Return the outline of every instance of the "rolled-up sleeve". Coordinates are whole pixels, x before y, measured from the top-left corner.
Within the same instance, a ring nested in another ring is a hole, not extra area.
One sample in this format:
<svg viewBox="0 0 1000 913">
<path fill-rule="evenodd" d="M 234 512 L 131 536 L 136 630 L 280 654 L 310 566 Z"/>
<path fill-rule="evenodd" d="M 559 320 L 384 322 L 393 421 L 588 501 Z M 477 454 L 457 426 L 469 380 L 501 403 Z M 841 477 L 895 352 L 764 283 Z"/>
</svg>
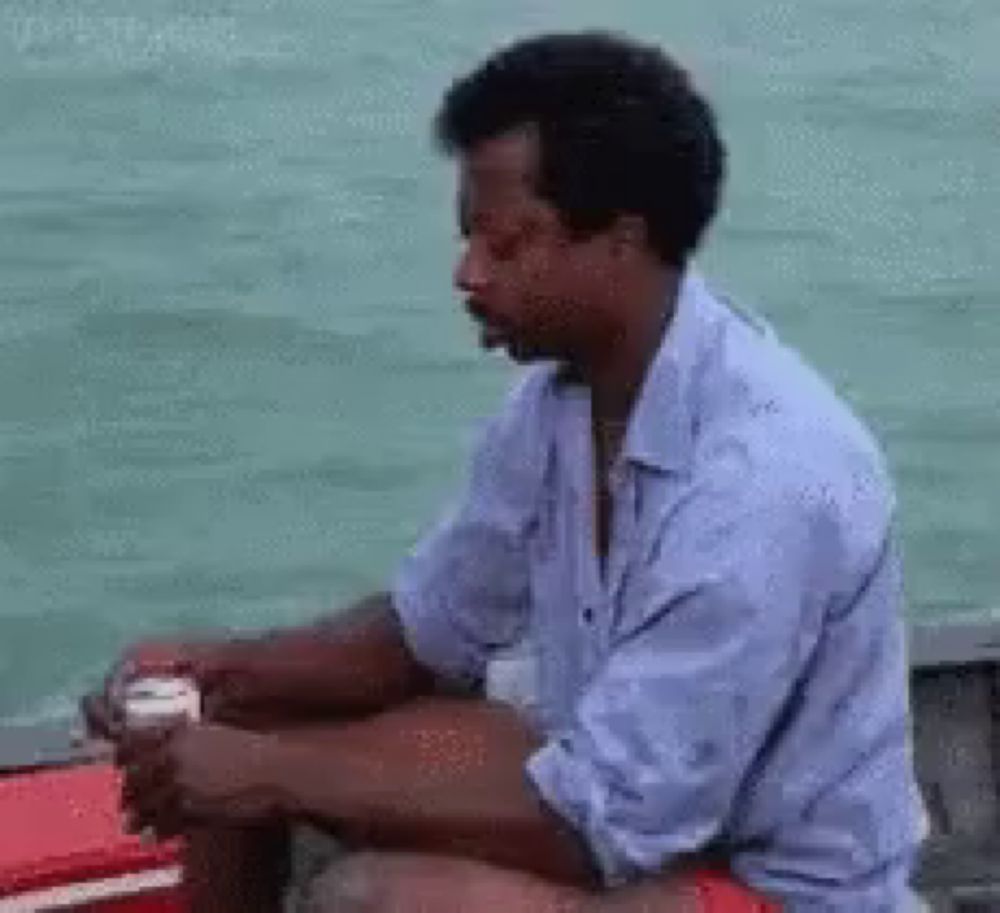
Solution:
<svg viewBox="0 0 1000 913">
<path fill-rule="evenodd" d="M 477 444 L 464 494 L 401 564 L 395 582 L 392 599 L 409 646 L 420 661 L 439 674 L 469 687 L 481 681 L 490 651 L 518 639 L 527 621 L 529 602 L 529 575 L 525 539 L 534 515 L 545 441 L 539 415 L 546 377 L 537 371 L 529 373 L 515 386 L 500 414 L 487 425 Z"/>
<path fill-rule="evenodd" d="M 660 870 L 678 855 L 703 849 L 724 831 L 735 795 L 807 662 L 821 628 L 822 600 L 830 588 L 815 565 L 838 560 L 814 492 L 806 486 L 775 485 L 770 490 L 690 499 L 666 527 L 658 551 L 644 570 L 631 605 L 625 605 L 608 653 L 576 705 L 570 724 L 555 733 L 527 763 L 527 774 L 545 801 L 584 837 L 609 886 L 626 881 L 640 873 Z"/>
</svg>

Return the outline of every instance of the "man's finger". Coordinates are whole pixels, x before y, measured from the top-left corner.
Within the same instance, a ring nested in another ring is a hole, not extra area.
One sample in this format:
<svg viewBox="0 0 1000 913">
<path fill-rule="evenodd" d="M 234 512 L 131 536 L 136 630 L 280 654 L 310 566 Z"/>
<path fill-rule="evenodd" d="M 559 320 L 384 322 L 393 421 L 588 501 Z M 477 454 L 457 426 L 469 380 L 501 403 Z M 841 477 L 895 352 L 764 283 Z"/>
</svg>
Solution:
<svg viewBox="0 0 1000 913">
<path fill-rule="evenodd" d="M 203 712 L 206 718 L 217 720 L 228 719 L 233 714 L 239 715 L 246 703 L 247 683 L 239 676 L 219 673 L 209 677 L 202 690 L 203 696 Z"/>
<path fill-rule="evenodd" d="M 194 649 L 193 645 L 176 641 L 149 641 L 135 645 L 128 651 L 126 659 L 130 674 L 140 673 L 153 674 L 182 674 L 190 670 Z"/>
<path fill-rule="evenodd" d="M 164 769 L 173 764 L 168 742 L 163 741 L 154 745 L 146 744 L 141 747 L 137 747 L 135 742 L 127 743 L 123 741 L 117 748 L 116 759 L 117 765 L 127 773 L 131 771 L 144 770 Z M 123 750 L 123 746 L 128 746 L 128 750 Z"/>
<path fill-rule="evenodd" d="M 155 796 L 165 791 L 176 792 L 177 786 L 173 771 L 165 767 L 153 768 L 145 767 L 128 769 L 121 786 L 121 804 L 126 807 L 132 807 L 141 806 L 148 801 L 148 796 Z"/>
<path fill-rule="evenodd" d="M 129 807 L 142 806 L 150 801 L 150 797 L 159 797 L 166 793 L 177 794 L 176 764 L 172 755 L 167 751 L 146 755 L 124 768 L 121 786 L 121 804 Z"/>
<path fill-rule="evenodd" d="M 155 756 L 164 754 L 168 752 L 168 746 L 173 734 L 171 729 L 159 727 L 155 729 L 143 730 L 123 730 L 115 747 L 115 760 L 116 766 L 127 768 L 139 765 L 152 763 Z"/>
<path fill-rule="evenodd" d="M 160 838 L 165 838 L 179 833 L 182 827 L 182 816 L 180 812 L 180 804 L 177 791 L 171 786 L 155 789 L 148 789 L 123 806 L 123 810 L 127 829 L 134 833 L 151 830 Z"/>
<path fill-rule="evenodd" d="M 103 694 L 98 693 L 85 696 L 80 703 L 80 708 L 87 730 L 90 735 L 108 739 L 113 741 L 119 738 L 123 724 L 123 719 L 114 704 Z"/>
</svg>

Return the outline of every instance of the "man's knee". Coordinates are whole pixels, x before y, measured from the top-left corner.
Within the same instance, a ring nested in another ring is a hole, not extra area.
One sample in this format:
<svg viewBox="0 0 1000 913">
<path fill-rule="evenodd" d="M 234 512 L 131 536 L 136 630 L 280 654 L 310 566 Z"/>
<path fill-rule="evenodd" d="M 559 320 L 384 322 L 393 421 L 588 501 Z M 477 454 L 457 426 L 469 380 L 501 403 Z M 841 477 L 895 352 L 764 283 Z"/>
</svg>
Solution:
<svg viewBox="0 0 1000 913">
<path fill-rule="evenodd" d="M 347 856 L 332 864 L 313 882 L 306 908 L 309 913 L 482 913 L 501 911 L 512 913 L 703 913 L 699 892 L 693 884 L 673 878 L 657 878 L 602 893 L 593 893 L 549 882 L 532 875 L 459 858 L 431 857 L 421 854 L 364 852 Z"/>
<path fill-rule="evenodd" d="M 458 898 L 464 867 L 476 864 L 446 857 L 435 857 L 417 853 L 366 851 L 345 856 L 331 864 L 314 880 L 307 896 L 306 910 L 310 913 L 443 913 L 448 913 Z"/>
<path fill-rule="evenodd" d="M 307 906 L 308 913 L 498 913 L 582 913 L 584 894 L 578 890 L 546 882 L 534 876 L 463 858 L 410 853 L 384 853 L 368 852 L 345 857 L 329 867 L 314 881 Z"/>
</svg>

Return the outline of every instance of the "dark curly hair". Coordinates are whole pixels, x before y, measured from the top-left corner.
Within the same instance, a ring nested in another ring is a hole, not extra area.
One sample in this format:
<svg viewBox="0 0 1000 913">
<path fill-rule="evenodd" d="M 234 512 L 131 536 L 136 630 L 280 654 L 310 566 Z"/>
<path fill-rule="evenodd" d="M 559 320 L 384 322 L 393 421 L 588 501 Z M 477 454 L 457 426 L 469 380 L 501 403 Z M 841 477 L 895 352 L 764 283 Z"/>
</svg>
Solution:
<svg viewBox="0 0 1000 913">
<path fill-rule="evenodd" d="M 659 49 L 611 32 L 589 32 L 545 35 L 522 40 L 495 53 L 471 73 L 455 81 L 445 95 L 435 121 L 435 135 L 446 154 L 465 153 L 478 143 L 524 125 L 538 130 L 541 162 L 535 191 L 556 207 L 566 228 L 577 237 L 587 237 L 607 228 L 618 214 L 638 215 L 645 220 L 650 243 L 663 262 L 681 268 L 693 253 L 717 209 L 725 168 L 725 153 L 711 108 L 692 86 L 687 74 Z"/>
</svg>

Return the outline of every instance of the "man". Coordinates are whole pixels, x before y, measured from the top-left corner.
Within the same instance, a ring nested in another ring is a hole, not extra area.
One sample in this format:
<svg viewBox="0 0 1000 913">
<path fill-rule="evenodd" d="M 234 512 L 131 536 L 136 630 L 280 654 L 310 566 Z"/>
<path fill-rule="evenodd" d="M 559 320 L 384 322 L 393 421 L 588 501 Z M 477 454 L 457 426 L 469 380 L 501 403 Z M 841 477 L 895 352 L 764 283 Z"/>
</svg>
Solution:
<svg viewBox="0 0 1000 913">
<path fill-rule="evenodd" d="M 156 739 L 121 741 L 127 803 L 138 824 L 188 835 L 188 864 L 197 910 L 274 910 L 285 878 L 287 822 L 310 821 L 364 852 L 340 863 L 316 883 L 314 910 L 619 911 L 698 909 L 686 873 L 715 859 L 741 883 L 791 910 L 898 911 L 913 901 L 906 884 L 924 826 L 910 756 L 907 685 L 891 486 L 871 436 L 825 385 L 760 322 L 738 314 L 712 294 L 689 265 L 718 202 L 725 158 L 711 112 L 681 70 L 656 49 L 612 35 L 588 33 L 539 37 L 506 48 L 450 88 L 437 119 L 438 138 L 459 166 L 458 210 L 464 243 L 455 278 L 485 344 L 531 366 L 478 446 L 464 498 L 403 565 L 394 592 L 370 598 L 335 621 L 240 642 L 169 647 L 167 660 L 191 669 L 206 690 L 210 723 Z M 441 692 L 473 693 L 516 644 L 535 652 L 537 684 L 525 709 Z M 115 729 L 109 702 L 95 697 L 86 706 L 96 729 Z"/>
</svg>

